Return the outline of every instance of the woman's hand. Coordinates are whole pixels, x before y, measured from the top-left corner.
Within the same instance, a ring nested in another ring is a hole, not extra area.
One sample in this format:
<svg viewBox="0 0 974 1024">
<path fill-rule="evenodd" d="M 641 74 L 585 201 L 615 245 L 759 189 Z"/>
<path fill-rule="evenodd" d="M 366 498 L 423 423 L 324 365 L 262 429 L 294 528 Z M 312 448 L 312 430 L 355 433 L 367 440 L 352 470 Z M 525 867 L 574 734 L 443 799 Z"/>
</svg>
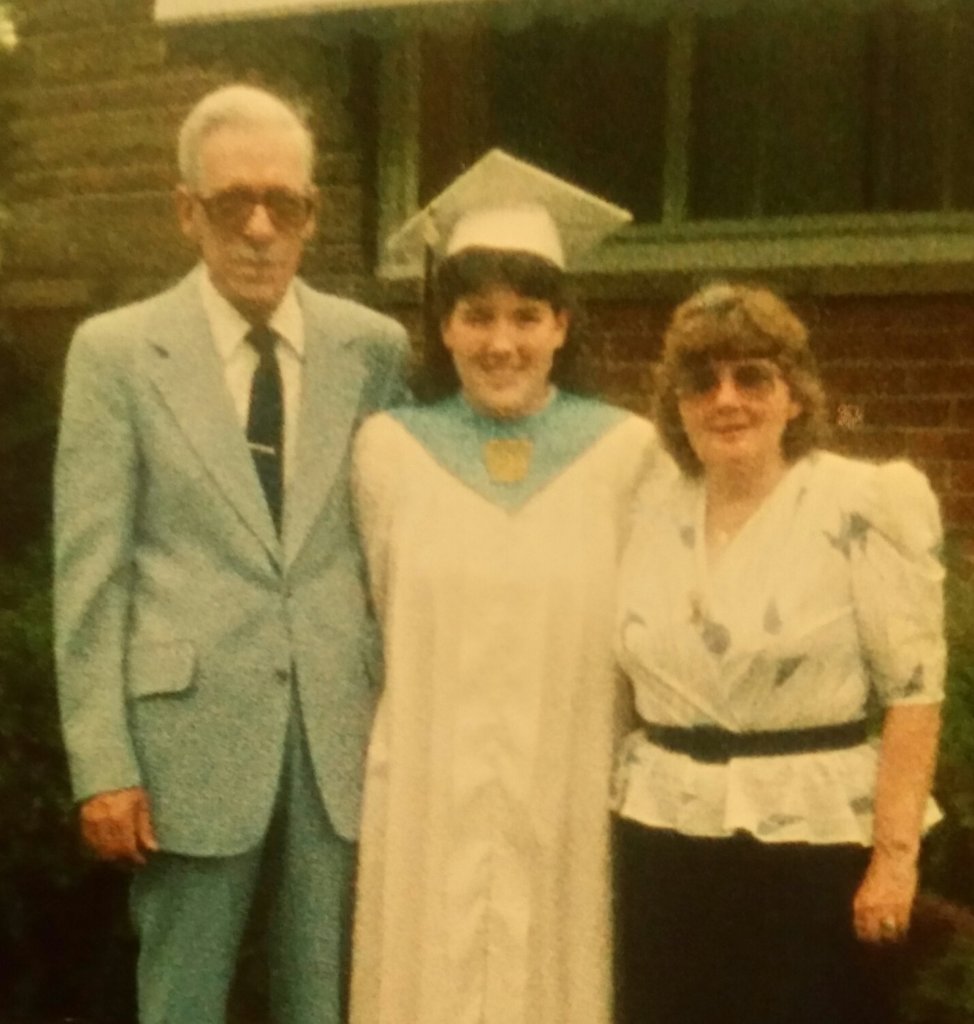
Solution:
<svg viewBox="0 0 974 1024">
<path fill-rule="evenodd" d="M 885 714 L 881 739 L 874 808 L 873 853 L 864 878 L 853 900 L 854 930 L 862 941 L 877 943 L 899 941 L 906 935 L 917 886 L 917 864 L 924 811 L 932 779 L 940 722 L 940 705 L 893 705 Z"/>
<path fill-rule="evenodd" d="M 918 880 L 916 852 L 905 850 L 886 851 L 876 848 L 874 852 L 863 880 L 853 900 L 854 927 L 859 940 L 872 943 L 884 943 L 901 941 L 907 933 Z"/>
</svg>

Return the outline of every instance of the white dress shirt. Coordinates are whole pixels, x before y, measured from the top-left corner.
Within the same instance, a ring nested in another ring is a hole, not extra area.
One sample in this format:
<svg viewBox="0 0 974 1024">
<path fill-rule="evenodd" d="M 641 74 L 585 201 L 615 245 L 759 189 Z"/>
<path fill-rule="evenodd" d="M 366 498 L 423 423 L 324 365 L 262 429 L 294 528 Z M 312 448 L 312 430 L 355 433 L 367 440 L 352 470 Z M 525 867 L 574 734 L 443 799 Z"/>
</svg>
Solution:
<svg viewBox="0 0 974 1024">
<path fill-rule="evenodd" d="M 259 360 L 257 352 L 245 339 L 252 325 L 216 290 L 204 266 L 199 276 L 203 304 L 218 355 L 223 366 L 225 381 L 242 429 L 246 430 L 249 408 L 252 379 Z M 303 315 L 292 284 L 288 288 L 281 302 L 268 321 L 268 325 L 280 338 L 276 351 L 282 382 L 284 406 L 284 480 L 286 485 L 293 466 L 301 398 L 302 366 L 304 359 L 305 336 Z"/>
</svg>

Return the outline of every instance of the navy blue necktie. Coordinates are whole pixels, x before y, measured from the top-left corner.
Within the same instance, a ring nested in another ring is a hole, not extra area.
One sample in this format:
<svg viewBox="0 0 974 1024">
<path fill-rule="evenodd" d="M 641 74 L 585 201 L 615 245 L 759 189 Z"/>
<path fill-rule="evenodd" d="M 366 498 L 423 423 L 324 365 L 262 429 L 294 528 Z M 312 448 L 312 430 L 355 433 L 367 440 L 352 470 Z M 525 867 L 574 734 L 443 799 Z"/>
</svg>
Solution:
<svg viewBox="0 0 974 1024">
<path fill-rule="evenodd" d="M 280 531 L 283 496 L 283 457 L 284 417 L 282 381 L 275 351 L 278 335 L 265 325 L 256 325 L 248 332 L 246 339 L 258 353 L 259 359 L 252 381 L 247 430 L 247 440 L 275 527 Z"/>
</svg>

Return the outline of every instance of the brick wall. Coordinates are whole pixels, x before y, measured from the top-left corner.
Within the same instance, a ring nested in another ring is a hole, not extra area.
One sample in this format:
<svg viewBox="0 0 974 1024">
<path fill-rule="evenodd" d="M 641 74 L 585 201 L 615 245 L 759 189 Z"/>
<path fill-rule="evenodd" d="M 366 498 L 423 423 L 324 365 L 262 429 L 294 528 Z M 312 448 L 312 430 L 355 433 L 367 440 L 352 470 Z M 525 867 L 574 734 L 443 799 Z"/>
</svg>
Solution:
<svg viewBox="0 0 974 1024">
<path fill-rule="evenodd" d="M 35 321 L 41 309 L 51 318 L 114 304 L 146 291 L 190 261 L 171 220 L 169 190 L 174 180 L 172 134 L 187 104 L 208 87 L 210 77 L 196 68 L 168 68 L 165 41 L 151 23 L 151 0 L 33 0 L 27 7 L 21 36 L 26 77 L 16 95 L 14 177 L 10 191 L 12 223 L 6 242 L 3 294 L 7 310 Z"/>
<path fill-rule="evenodd" d="M 974 296 L 883 297 L 835 299 L 821 309 L 814 336 L 835 410 L 837 446 L 852 453 L 881 458 L 906 456 L 927 472 L 941 500 L 945 521 L 952 526 L 974 526 Z"/>
</svg>

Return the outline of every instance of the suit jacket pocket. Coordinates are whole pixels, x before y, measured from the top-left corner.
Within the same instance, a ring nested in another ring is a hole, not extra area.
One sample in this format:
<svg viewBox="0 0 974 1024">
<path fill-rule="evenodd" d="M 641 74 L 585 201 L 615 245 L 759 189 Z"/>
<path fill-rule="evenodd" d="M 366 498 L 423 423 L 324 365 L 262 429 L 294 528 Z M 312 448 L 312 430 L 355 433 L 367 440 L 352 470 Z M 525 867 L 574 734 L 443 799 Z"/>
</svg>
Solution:
<svg viewBox="0 0 974 1024">
<path fill-rule="evenodd" d="M 169 642 L 137 643 L 128 650 L 126 670 L 127 691 L 130 698 L 141 698 L 161 695 L 173 695 L 189 691 L 193 685 L 196 663 L 196 651 L 191 641 L 170 641 Z"/>
</svg>

